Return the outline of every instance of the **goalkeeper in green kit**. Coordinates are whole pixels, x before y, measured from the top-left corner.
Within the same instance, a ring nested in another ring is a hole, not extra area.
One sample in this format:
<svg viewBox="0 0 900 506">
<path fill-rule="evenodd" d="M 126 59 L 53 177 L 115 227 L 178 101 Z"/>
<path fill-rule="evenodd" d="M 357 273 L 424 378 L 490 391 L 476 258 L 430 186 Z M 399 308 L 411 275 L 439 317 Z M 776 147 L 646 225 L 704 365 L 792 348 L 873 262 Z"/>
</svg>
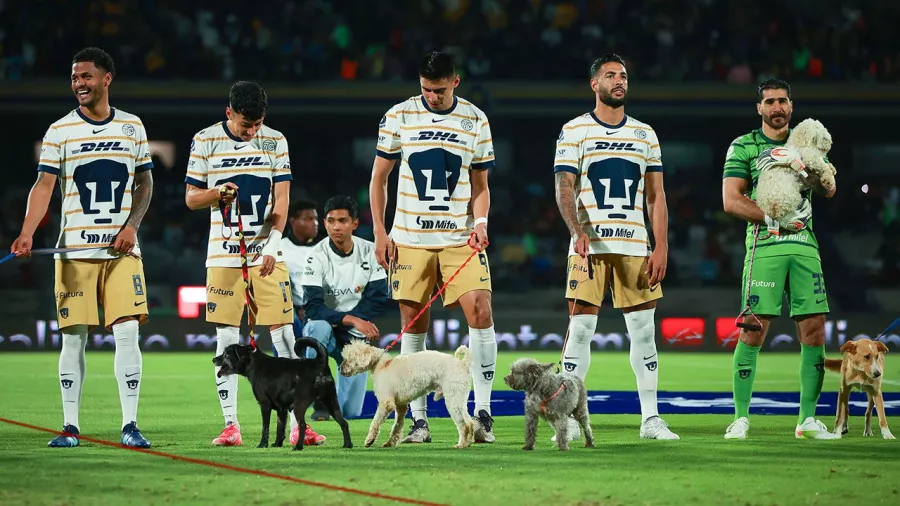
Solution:
<svg viewBox="0 0 900 506">
<path fill-rule="evenodd" d="M 736 419 L 726 428 L 725 439 L 746 439 L 750 428 L 749 410 L 759 351 L 764 341 L 771 319 L 781 315 L 784 294 L 789 305 L 790 317 L 796 321 L 801 346 L 800 375 L 800 412 L 794 436 L 817 439 L 838 439 L 841 435 L 831 433 L 821 421 L 815 419 L 815 409 L 821 392 L 824 376 L 825 315 L 829 312 L 817 241 L 812 228 L 810 199 L 811 191 L 807 191 L 800 206 L 777 222 L 764 214 L 755 202 L 756 184 L 760 171 L 756 161 L 771 159 L 764 151 L 784 145 L 789 135 L 792 106 L 790 86 L 785 81 L 770 79 L 760 84 L 757 97 L 757 110 L 762 119 L 762 127 L 734 140 L 727 152 L 723 177 L 723 205 L 726 212 L 748 222 L 743 280 L 742 306 L 758 316 L 759 322 L 750 315 L 743 319 L 748 328 L 742 328 L 733 358 L 733 390 Z M 829 191 L 814 183 L 813 189 L 827 198 L 834 196 L 834 187 Z M 747 283 L 752 260 L 752 274 L 748 291 Z M 754 233 L 758 234 L 753 252 Z"/>
</svg>

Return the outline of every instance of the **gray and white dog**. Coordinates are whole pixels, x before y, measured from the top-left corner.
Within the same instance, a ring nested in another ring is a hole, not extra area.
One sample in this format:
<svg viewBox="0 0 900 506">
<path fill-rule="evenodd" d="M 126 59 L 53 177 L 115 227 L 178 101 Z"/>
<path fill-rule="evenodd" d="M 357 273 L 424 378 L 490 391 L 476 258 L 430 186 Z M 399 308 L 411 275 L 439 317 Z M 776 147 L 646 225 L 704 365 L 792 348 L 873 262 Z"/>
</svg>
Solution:
<svg viewBox="0 0 900 506">
<path fill-rule="evenodd" d="M 552 371 L 554 364 L 542 364 L 530 358 L 522 358 L 515 361 L 511 366 L 509 374 L 504 377 L 504 382 L 512 389 L 525 392 L 525 439 L 524 450 L 534 450 L 536 437 L 538 418 L 543 418 L 554 427 L 558 449 L 567 452 L 569 440 L 567 436 L 569 415 L 573 415 L 580 425 L 585 437 L 585 447 L 594 447 L 593 436 L 589 418 L 585 383 L 576 375 L 569 373 L 556 374 Z"/>
</svg>

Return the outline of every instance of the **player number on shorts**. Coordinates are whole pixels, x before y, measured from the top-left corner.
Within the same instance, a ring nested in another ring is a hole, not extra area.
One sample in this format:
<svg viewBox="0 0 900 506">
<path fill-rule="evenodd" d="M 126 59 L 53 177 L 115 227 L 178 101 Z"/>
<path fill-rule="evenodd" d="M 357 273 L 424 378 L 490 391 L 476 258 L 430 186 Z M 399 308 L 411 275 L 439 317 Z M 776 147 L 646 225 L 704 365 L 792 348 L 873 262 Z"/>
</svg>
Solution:
<svg viewBox="0 0 900 506">
<path fill-rule="evenodd" d="M 817 295 L 824 294 L 825 292 L 822 279 L 822 273 L 812 273 L 814 292 L 813 290 L 813 294 Z"/>
<path fill-rule="evenodd" d="M 595 162 L 589 165 L 587 175 L 592 187 L 598 210 L 621 210 L 634 211 L 637 201 L 637 190 L 642 176 L 640 166 L 636 163 L 620 158 L 610 158 Z M 611 212 L 608 218 L 615 219 L 627 219 L 627 214 Z"/>
<path fill-rule="evenodd" d="M 488 272 L 487 258 L 484 252 L 479 252 L 478 255 L 480 263 L 484 268 L 486 273 L 487 272 Z"/>
<path fill-rule="evenodd" d="M 279 282 L 279 286 L 282 292 L 283 297 L 283 301 L 286 302 L 288 301 L 288 296 L 287 292 L 286 283 L 284 282 Z"/>
</svg>

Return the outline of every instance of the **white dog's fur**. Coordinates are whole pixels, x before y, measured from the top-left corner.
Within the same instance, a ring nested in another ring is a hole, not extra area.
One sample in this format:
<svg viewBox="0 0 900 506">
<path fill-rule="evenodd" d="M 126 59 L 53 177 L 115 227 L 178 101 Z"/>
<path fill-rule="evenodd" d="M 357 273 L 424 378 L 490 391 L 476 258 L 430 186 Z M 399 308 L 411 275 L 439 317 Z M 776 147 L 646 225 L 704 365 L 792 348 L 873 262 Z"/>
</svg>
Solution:
<svg viewBox="0 0 900 506">
<path fill-rule="evenodd" d="M 397 445 L 400 439 L 403 421 L 409 402 L 434 390 L 436 400 L 444 397 L 446 407 L 458 430 L 459 438 L 456 448 L 466 448 L 474 442 L 475 423 L 467 413 L 467 405 L 470 389 L 470 373 L 471 355 L 467 346 L 460 346 L 453 356 L 430 350 L 392 357 L 382 349 L 370 345 L 361 340 L 354 340 L 342 349 L 343 362 L 340 367 L 341 375 L 350 376 L 367 371 L 372 372 L 373 390 L 378 402 L 377 411 L 370 426 L 365 442 L 365 447 L 370 447 L 378 436 L 382 424 L 392 411 L 396 411 L 395 420 L 390 437 L 382 447 L 392 447 Z"/>
<path fill-rule="evenodd" d="M 834 188 L 836 171 L 833 165 L 824 160 L 832 145 L 831 135 L 822 123 L 813 119 L 806 119 L 792 129 L 785 146 L 794 150 L 802 162 L 811 182 L 819 182 L 827 190 Z M 756 197 L 757 205 L 770 217 L 777 221 L 799 207 L 803 198 L 801 192 L 809 188 L 797 169 L 786 165 L 776 165 L 759 175 Z"/>
</svg>

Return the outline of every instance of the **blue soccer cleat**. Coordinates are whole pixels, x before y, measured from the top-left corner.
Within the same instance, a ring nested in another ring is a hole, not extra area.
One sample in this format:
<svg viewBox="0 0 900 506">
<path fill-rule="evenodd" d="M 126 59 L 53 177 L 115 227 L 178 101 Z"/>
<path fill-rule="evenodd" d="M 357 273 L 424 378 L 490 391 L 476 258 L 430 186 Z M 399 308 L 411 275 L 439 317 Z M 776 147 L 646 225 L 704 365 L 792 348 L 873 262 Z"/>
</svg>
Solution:
<svg viewBox="0 0 900 506">
<path fill-rule="evenodd" d="M 79 447 L 80 441 L 78 437 L 79 433 L 77 427 L 68 424 L 65 425 L 61 434 L 60 434 L 48 443 L 48 447 Z"/>
<path fill-rule="evenodd" d="M 136 422 L 132 422 L 125 426 L 122 430 L 121 444 L 131 447 L 144 448 L 151 448 L 151 443 L 142 436 L 136 425 Z"/>
</svg>

